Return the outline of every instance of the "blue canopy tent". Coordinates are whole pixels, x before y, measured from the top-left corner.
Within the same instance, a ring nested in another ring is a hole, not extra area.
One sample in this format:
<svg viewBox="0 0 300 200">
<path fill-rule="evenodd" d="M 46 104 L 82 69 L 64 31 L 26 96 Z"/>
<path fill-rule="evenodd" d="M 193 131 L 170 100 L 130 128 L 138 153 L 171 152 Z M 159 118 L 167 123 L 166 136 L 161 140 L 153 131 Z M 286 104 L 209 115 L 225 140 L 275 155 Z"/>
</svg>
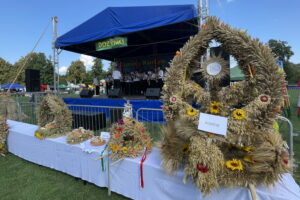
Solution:
<svg viewBox="0 0 300 200">
<path fill-rule="evenodd" d="M 11 89 L 24 89 L 25 87 L 16 83 L 12 84 Z M 3 85 L 1 85 L 1 88 L 5 89 L 9 89 L 9 88 L 11 84 L 11 83 L 7 83 Z"/>
<path fill-rule="evenodd" d="M 197 13 L 194 5 L 172 5 L 170 6 L 153 6 L 131 7 L 109 7 L 85 22 L 58 38 L 56 42 L 56 48 L 62 49 L 92 56 L 108 60 L 119 60 L 123 58 L 131 58 L 143 56 L 168 54 L 173 55 L 179 50 L 190 37 L 198 32 L 198 26 Z M 128 42 L 127 47 L 117 48 L 101 51 L 96 51 L 96 43 L 117 36 L 126 37 Z"/>
</svg>

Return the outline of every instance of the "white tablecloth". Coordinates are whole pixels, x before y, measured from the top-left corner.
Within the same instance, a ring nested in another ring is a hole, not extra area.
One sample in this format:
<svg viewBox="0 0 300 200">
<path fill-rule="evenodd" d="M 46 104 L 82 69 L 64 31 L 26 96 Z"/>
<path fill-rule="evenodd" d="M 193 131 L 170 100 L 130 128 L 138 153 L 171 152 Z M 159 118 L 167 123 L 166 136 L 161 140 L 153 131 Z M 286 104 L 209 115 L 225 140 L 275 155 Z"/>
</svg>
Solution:
<svg viewBox="0 0 300 200">
<path fill-rule="evenodd" d="M 10 152 L 28 161 L 54 169 L 82 179 L 95 184 L 101 187 L 107 187 L 107 170 L 102 173 L 101 162 L 95 160 L 100 154 L 104 147 L 94 147 L 90 145 L 88 141 L 81 144 L 73 145 L 66 144 L 66 136 L 53 139 L 40 140 L 33 136 L 38 127 L 34 125 L 8 120 L 10 129 L 8 139 L 8 148 Z M 221 188 L 217 191 L 214 191 L 210 196 L 204 197 L 190 180 L 185 186 L 182 182 L 184 172 L 180 171 L 173 176 L 166 175 L 160 166 L 161 160 L 159 150 L 153 147 L 152 153 L 148 155 L 144 165 L 144 176 L 145 188 L 139 186 L 140 173 L 139 169 L 140 163 L 140 158 L 132 159 L 125 159 L 118 164 L 110 168 L 111 190 L 125 196 L 133 199 L 152 200 L 181 200 L 186 199 L 190 200 L 199 199 L 214 200 L 218 199 L 227 200 L 244 200 L 251 199 L 249 189 L 237 187 L 229 189 Z M 267 188 L 262 186 L 256 187 L 257 194 L 261 200 L 300 200 L 300 189 L 290 174 L 285 174 L 280 182 L 271 187 Z M 107 163 L 107 158 L 104 162 Z"/>
</svg>

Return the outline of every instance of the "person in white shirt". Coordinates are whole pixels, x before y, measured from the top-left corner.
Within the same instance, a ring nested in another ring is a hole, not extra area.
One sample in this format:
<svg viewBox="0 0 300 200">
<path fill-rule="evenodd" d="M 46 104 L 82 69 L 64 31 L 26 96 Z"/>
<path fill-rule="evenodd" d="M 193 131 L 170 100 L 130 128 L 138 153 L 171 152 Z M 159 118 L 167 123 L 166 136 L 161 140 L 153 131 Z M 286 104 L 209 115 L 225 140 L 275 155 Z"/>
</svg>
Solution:
<svg viewBox="0 0 300 200">
<path fill-rule="evenodd" d="M 120 80 L 122 76 L 120 71 L 119 71 L 117 67 L 115 67 L 112 73 L 113 82 L 114 86 L 114 90 L 116 88 L 120 88 Z"/>
<path fill-rule="evenodd" d="M 99 80 L 96 76 L 93 80 L 93 82 L 95 89 L 95 95 L 99 95 L 100 88 L 99 84 Z"/>
<path fill-rule="evenodd" d="M 162 69 L 160 69 L 160 66 L 159 68 L 158 66 L 157 71 L 158 75 L 157 73 L 158 79 L 158 86 L 161 90 L 162 89 L 164 82 L 163 83 L 164 73 Z"/>
</svg>

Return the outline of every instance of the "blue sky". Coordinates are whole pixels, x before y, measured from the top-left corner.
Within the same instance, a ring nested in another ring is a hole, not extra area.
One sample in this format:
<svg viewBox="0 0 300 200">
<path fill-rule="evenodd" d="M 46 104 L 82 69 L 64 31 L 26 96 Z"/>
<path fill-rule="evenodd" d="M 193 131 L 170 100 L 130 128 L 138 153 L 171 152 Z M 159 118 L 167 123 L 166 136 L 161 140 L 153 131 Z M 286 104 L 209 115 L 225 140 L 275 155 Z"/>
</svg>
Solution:
<svg viewBox="0 0 300 200">
<path fill-rule="evenodd" d="M 47 25 L 51 20 L 51 16 L 58 16 L 59 20 L 58 27 L 58 33 L 60 36 L 103 10 L 107 7 L 120 6 L 136 6 L 159 5 L 188 4 L 192 4 L 197 5 L 197 0 L 133 0 L 88 0 L 84 1 L 80 0 L 1 0 L 0 25 L 0 57 L 1 57 L 13 64 L 23 56 L 30 52 L 38 38 Z M 300 41 L 299 37 L 300 33 L 300 0 L 209 0 L 210 8 L 210 14 L 219 17 L 223 21 L 230 24 L 234 27 L 247 30 L 250 35 L 261 40 L 262 42 L 266 42 L 270 39 L 283 40 L 288 42 L 295 54 L 291 59 L 291 62 L 300 63 Z M 79 54 L 63 51 L 60 55 L 60 63 L 61 71 L 65 71 L 72 61 L 82 58 L 88 69 L 91 64 L 91 59 Z M 35 52 L 43 52 L 48 56 L 52 54 L 51 45 L 52 35 L 50 26 L 44 37 L 38 46 Z"/>
</svg>

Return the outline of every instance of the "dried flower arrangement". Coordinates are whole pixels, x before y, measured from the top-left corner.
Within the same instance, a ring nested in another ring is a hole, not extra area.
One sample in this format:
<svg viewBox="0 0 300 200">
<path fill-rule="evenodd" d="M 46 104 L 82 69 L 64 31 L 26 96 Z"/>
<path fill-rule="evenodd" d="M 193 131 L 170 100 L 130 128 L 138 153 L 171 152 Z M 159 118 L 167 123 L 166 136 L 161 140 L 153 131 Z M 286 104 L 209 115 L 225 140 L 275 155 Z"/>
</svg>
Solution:
<svg viewBox="0 0 300 200">
<path fill-rule="evenodd" d="M 94 136 L 94 132 L 89 130 L 86 130 L 82 127 L 77 128 L 79 129 L 75 129 L 67 135 L 67 143 L 70 144 L 78 144 L 83 142 L 93 137 Z"/>
<path fill-rule="evenodd" d="M 111 136 L 108 145 L 108 150 L 112 153 L 110 158 L 114 160 L 123 158 L 128 157 L 134 158 L 142 155 L 144 151 L 144 148 L 147 148 L 147 153 L 151 152 L 152 144 L 151 138 L 150 138 L 149 134 L 143 124 L 143 123 L 139 122 L 132 118 L 128 117 L 124 117 L 123 119 L 118 121 L 118 123 L 113 124 L 110 130 Z"/>
<path fill-rule="evenodd" d="M 180 165 L 184 165 L 185 176 L 184 181 L 191 176 L 196 185 L 203 193 L 207 194 L 221 185 L 225 187 L 256 185 L 262 184 L 269 185 L 279 180 L 282 174 L 290 171 L 289 157 L 285 143 L 273 126 L 278 114 L 277 110 L 282 103 L 283 95 L 281 91 L 281 85 L 284 80 L 284 74 L 278 70 L 274 57 L 269 48 L 261 43 L 257 39 L 253 39 L 243 31 L 229 27 L 214 17 L 209 17 L 199 33 L 190 39 L 176 55 L 171 63 L 171 67 L 167 69 L 166 82 L 163 88 L 164 112 L 169 125 L 163 131 L 164 135 L 161 145 L 161 151 L 164 169 L 169 173 L 173 173 L 178 170 Z M 229 87 L 221 87 L 220 83 L 224 77 L 230 75 L 226 66 L 226 61 L 219 57 L 214 56 L 206 61 L 201 69 L 204 78 L 210 87 L 205 89 L 189 79 L 197 65 L 197 60 L 205 53 L 212 39 L 220 43 L 226 52 L 235 57 L 247 79 Z M 199 112 L 228 118 L 228 126 L 226 136 L 206 132 L 197 129 L 199 121 Z M 200 108 L 192 107 L 193 103 L 198 104 Z"/>
<path fill-rule="evenodd" d="M 48 137 L 56 137 L 64 135 L 71 131 L 72 121 L 72 117 L 71 113 L 68 108 L 62 100 L 58 97 L 57 96 L 48 94 L 43 100 L 41 103 L 39 110 L 39 122 L 40 128 L 35 132 L 35 136 L 40 139 L 41 139 Z"/>
</svg>

